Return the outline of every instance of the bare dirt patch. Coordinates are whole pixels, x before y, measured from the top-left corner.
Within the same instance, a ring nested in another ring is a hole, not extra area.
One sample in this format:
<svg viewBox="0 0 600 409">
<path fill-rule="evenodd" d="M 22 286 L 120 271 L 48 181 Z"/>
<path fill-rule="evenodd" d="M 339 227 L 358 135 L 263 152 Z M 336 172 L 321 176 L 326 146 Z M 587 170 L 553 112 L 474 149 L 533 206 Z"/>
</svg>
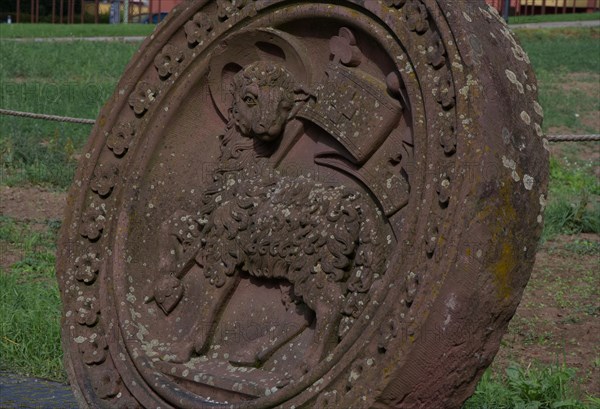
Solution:
<svg viewBox="0 0 600 409">
<path fill-rule="evenodd" d="M 576 116 L 576 124 L 572 125 L 577 129 L 571 129 L 567 126 L 554 126 L 549 128 L 547 134 L 554 134 L 587 133 L 600 133 L 600 112 L 598 109 L 598 101 L 600 101 L 600 74 L 592 72 L 580 72 L 578 73 L 570 73 L 557 77 L 557 81 L 552 83 L 551 88 L 560 91 L 559 95 L 568 97 L 573 101 L 578 101 L 576 111 L 571 113 Z"/>
<path fill-rule="evenodd" d="M 44 235 L 51 231 L 53 222 L 60 222 L 63 217 L 63 213 L 66 206 L 66 193 L 49 191 L 39 187 L 16 187 L 0 186 L 0 216 L 8 218 L 0 221 L 0 226 L 3 230 L 3 236 L 0 240 L 0 269 L 8 271 L 12 265 L 24 259 L 28 253 L 38 251 L 34 248 L 27 250 L 25 242 L 14 238 L 28 231 Z"/>
<path fill-rule="evenodd" d="M 4 240 L 0 240 L 0 271 L 6 271 L 15 263 L 19 261 L 23 258 L 23 251 L 18 247 Z"/>
<path fill-rule="evenodd" d="M 564 81 L 560 85 L 561 88 L 566 91 L 578 90 L 589 96 L 596 98 L 600 98 L 600 78 L 600 74 L 589 72 L 582 72 L 578 73 L 569 73 L 564 76 Z"/>
<path fill-rule="evenodd" d="M 581 121 L 581 123 L 585 126 L 596 130 L 596 132 L 600 132 L 600 112 L 597 111 L 593 111 L 582 116 Z M 599 98 L 600 100 L 600 95 Z"/>
<path fill-rule="evenodd" d="M 564 126 L 560 126 L 556 127 L 549 127 L 546 133 L 549 135 L 560 135 L 571 134 L 572 132 L 573 131 L 569 128 Z"/>
<path fill-rule="evenodd" d="M 0 215 L 7 216 L 20 221 L 62 220 L 66 205 L 66 193 L 48 191 L 38 187 L 14 187 L 0 186 Z"/>
<path fill-rule="evenodd" d="M 551 152 L 551 156 L 559 159 L 569 155 L 569 156 L 576 155 L 576 159 L 583 161 L 596 162 L 600 161 L 600 143 L 591 141 L 589 142 L 568 142 L 554 143 L 550 145 Z"/>
<path fill-rule="evenodd" d="M 600 179 L 600 142 L 571 142 L 551 143 L 550 146 L 551 157 L 561 160 L 565 158 L 575 157 L 579 163 L 589 163 L 592 167 L 591 172 Z M 565 132 L 559 132 L 565 134 L 570 133 L 568 130 Z"/>
<path fill-rule="evenodd" d="M 510 362 L 517 362 L 526 367 L 535 362 L 544 364 L 563 363 L 578 370 L 578 375 L 582 395 L 600 396 L 600 271 L 599 267 L 600 247 L 600 238 L 593 234 L 582 234 L 570 236 L 560 236 L 542 246 L 537 255 L 534 269 L 522 300 L 503 340 L 502 345 L 493 365 L 494 371 L 503 371 Z"/>
</svg>

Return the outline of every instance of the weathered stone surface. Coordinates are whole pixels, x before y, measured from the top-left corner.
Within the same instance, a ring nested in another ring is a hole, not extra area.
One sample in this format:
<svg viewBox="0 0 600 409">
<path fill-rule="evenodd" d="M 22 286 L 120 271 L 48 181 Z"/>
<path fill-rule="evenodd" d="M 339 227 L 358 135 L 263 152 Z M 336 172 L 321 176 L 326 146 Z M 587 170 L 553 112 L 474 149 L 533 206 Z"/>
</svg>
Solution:
<svg viewBox="0 0 600 409">
<path fill-rule="evenodd" d="M 202 0 L 182 3 L 144 44 L 97 121 L 70 195 L 59 251 L 57 270 L 64 304 L 63 339 L 67 369 L 82 407 L 155 408 L 233 407 L 238 408 L 459 408 L 491 361 L 528 279 L 543 221 L 547 168 L 535 79 L 527 57 L 499 16 L 482 1 L 461 2 L 434 0 L 304 2 L 300 1 Z"/>
</svg>

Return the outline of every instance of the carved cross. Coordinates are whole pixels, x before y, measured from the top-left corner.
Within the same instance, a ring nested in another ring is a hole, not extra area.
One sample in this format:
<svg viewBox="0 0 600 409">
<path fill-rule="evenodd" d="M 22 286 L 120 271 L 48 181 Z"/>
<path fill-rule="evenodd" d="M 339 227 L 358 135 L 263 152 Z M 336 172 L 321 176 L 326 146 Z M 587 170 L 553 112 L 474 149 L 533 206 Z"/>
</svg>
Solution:
<svg viewBox="0 0 600 409">
<path fill-rule="evenodd" d="M 333 63 L 341 63 L 347 66 L 354 67 L 358 66 L 361 62 L 362 58 L 362 54 L 360 50 L 357 46 L 356 40 L 351 30 L 343 26 L 339 31 L 339 36 L 332 37 L 330 41 L 330 50 L 333 57 Z"/>
<path fill-rule="evenodd" d="M 352 120 L 357 111 L 357 105 L 354 101 L 357 92 L 355 89 L 347 88 L 337 95 L 337 98 L 330 100 L 327 109 L 327 114 L 329 118 L 333 123 L 338 124 L 342 117 L 343 116 L 349 120 Z"/>
</svg>

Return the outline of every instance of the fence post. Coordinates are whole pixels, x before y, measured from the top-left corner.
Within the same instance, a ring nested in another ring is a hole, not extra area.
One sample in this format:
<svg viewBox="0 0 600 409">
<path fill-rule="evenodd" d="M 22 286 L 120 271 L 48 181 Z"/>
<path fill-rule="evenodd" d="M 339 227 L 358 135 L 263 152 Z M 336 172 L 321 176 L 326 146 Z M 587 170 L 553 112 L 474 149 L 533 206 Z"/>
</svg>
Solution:
<svg viewBox="0 0 600 409">
<path fill-rule="evenodd" d="M 530 13 L 531 15 L 535 15 L 537 13 L 535 12 L 536 6 L 536 0 L 532 0 L 531 10 Z"/>
<path fill-rule="evenodd" d="M 562 13 L 565 14 L 566 14 L 567 2 L 567 0 L 563 0 L 563 6 Z"/>
<path fill-rule="evenodd" d="M 503 0 L 502 8 L 503 16 L 504 20 L 508 23 L 509 19 L 510 3 L 510 0 Z"/>
</svg>

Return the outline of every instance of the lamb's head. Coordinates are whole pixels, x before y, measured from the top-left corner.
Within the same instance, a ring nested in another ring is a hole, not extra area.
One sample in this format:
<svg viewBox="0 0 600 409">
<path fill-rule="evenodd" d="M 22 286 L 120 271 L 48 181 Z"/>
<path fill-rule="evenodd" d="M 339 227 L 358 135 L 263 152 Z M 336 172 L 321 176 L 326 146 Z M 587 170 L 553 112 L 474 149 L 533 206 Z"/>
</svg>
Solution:
<svg viewBox="0 0 600 409">
<path fill-rule="evenodd" d="M 260 61 L 249 65 L 234 76 L 232 87 L 233 101 L 230 114 L 233 124 L 242 135 L 252 138 L 256 138 L 264 142 L 271 142 L 277 140 L 281 135 L 287 123 L 298 111 L 301 101 L 306 101 L 310 95 L 295 81 L 293 75 L 287 69 L 280 65 L 270 62 Z"/>
</svg>

